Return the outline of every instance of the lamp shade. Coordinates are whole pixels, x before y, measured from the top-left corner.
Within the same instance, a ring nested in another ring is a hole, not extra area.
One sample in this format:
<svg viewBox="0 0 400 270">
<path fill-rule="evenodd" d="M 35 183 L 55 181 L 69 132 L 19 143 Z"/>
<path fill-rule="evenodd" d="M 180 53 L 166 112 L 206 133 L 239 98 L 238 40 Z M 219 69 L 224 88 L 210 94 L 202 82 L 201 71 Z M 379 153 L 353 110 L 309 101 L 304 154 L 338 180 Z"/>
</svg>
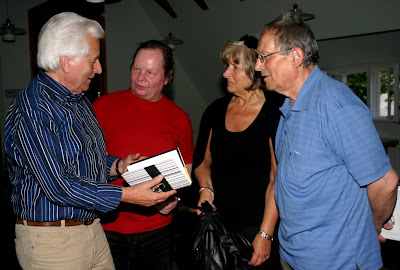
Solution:
<svg viewBox="0 0 400 270">
<path fill-rule="evenodd" d="M 304 13 L 302 9 L 299 9 L 297 4 L 294 4 L 292 10 L 289 10 L 294 16 L 297 19 L 303 21 L 311 20 L 315 18 L 316 17 L 312 14 L 308 13 Z"/>
<path fill-rule="evenodd" d="M 26 31 L 25 30 L 21 28 L 15 27 L 15 24 L 12 24 L 10 20 L 11 19 L 6 19 L 6 23 L 2 24 L 2 25 L 0 28 L 0 35 L 3 35 L 3 41 L 8 42 L 14 42 L 15 40 L 15 36 L 18 35 L 22 35 L 26 33 Z"/>
<path fill-rule="evenodd" d="M 182 40 L 177 39 L 171 34 L 173 33 L 169 33 L 169 35 L 164 39 L 160 41 L 165 44 L 171 48 L 173 50 L 174 50 L 176 45 L 179 45 L 184 43 L 184 41 Z"/>
</svg>

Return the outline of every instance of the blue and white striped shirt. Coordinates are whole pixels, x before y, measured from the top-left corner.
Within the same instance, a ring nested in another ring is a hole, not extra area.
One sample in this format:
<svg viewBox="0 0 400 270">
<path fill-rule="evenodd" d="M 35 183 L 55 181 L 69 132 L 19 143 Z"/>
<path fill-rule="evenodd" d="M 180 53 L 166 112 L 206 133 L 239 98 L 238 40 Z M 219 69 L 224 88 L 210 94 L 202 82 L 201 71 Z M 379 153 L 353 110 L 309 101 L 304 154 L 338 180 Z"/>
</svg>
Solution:
<svg viewBox="0 0 400 270">
<path fill-rule="evenodd" d="M 94 114 L 89 101 L 83 94 L 74 95 L 66 88 L 48 76 L 41 70 L 37 77 L 33 79 L 29 86 L 16 97 L 9 109 L 6 120 L 5 145 L 9 175 L 13 186 L 12 197 L 12 203 L 15 214 L 20 218 L 31 221 L 53 221 L 65 219 L 88 220 L 95 218 L 98 211 L 105 212 L 115 209 L 118 205 L 122 195 L 122 189 L 118 186 L 107 184 L 107 180 L 111 180 L 110 173 L 111 166 L 116 157 L 108 155 L 105 150 L 104 134 Z"/>
</svg>

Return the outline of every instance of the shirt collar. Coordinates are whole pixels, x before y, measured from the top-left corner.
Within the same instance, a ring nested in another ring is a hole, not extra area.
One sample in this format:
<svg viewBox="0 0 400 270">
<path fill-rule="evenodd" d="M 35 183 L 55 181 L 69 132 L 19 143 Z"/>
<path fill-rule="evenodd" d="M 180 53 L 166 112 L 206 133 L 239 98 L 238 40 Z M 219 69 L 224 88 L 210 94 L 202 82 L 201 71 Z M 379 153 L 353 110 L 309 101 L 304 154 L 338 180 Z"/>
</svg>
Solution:
<svg viewBox="0 0 400 270">
<path fill-rule="evenodd" d="M 305 82 L 299 92 L 294 103 L 292 108 L 290 108 L 291 102 L 290 98 L 286 98 L 284 103 L 280 109 L 282 113 L 286 116 L 290 109 L 293 111 L 299 111 L 308 110 L 309 108 L 312 96 L 320 80 L 324 74 L 316 64 L 315 66 Z"/>
<path fill-rule="evenodd" d="M 45 91 L 51 96 L 54 98 L 67 102 L 73 102 L 80 101 L 84 96 L 84 92 L 81 93 L 77 95 L 75 95 L 65 87 L 55 80 L 49 76 L 42 70 L 40 70 L 37 76 L 39 82 L 41 82 L 47 86 L 44 90 Z"/>
</svg>

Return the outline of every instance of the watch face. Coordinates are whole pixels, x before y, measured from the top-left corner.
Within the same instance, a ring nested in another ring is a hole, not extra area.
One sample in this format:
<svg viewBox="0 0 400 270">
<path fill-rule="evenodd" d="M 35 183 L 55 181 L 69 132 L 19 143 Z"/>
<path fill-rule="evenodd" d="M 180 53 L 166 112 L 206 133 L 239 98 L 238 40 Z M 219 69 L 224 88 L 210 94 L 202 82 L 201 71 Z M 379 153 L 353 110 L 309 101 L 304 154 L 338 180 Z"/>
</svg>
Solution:
<svg viewBox="0 0 400 270">
<path fill-rule="evenodd" d="M 262 231 L 259 231 L 258 234 L 263 237 L 272 241 L 273 241 L 273 237 L 272 237 L 266 233 Z"/>
</svg>

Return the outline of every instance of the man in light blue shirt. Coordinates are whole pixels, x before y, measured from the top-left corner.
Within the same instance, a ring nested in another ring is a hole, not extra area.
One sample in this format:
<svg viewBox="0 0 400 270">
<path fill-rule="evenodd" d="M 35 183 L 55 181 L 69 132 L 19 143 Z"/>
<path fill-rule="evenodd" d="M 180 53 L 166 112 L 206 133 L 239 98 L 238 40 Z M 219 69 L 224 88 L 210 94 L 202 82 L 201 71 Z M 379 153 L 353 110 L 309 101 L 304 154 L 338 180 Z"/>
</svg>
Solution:
<svg viewBox="0 0 400 270">
<path fill-rule="evenodd" d="M 371 112 L 346 85 L 331 78 L 321 71 L 316 64 L 319 58 L 318 47 L 311 29 L 301 21 L 297 20 L 288 12 L 267 25 L 260 39 L 257 50 L 259 54 L 256 69 L 260 71 L 269 90 L 273 90 L 286 96 L 285 102 L 281 108 L 282 114 L 276 137 L 276 155 L 278 167 L 275 190 L 275 194 L 281 220 L 279 234 L 281 262 L 283 269 L 300 269 L 304 270 L 325 269 L 378 269 L 382 267 L 379 239 L 384 240 L 379 234 L 385 222 L 391 215 L 396 200 L 398 176 L 391 166 L 372 121 Z"/>
</svg>

